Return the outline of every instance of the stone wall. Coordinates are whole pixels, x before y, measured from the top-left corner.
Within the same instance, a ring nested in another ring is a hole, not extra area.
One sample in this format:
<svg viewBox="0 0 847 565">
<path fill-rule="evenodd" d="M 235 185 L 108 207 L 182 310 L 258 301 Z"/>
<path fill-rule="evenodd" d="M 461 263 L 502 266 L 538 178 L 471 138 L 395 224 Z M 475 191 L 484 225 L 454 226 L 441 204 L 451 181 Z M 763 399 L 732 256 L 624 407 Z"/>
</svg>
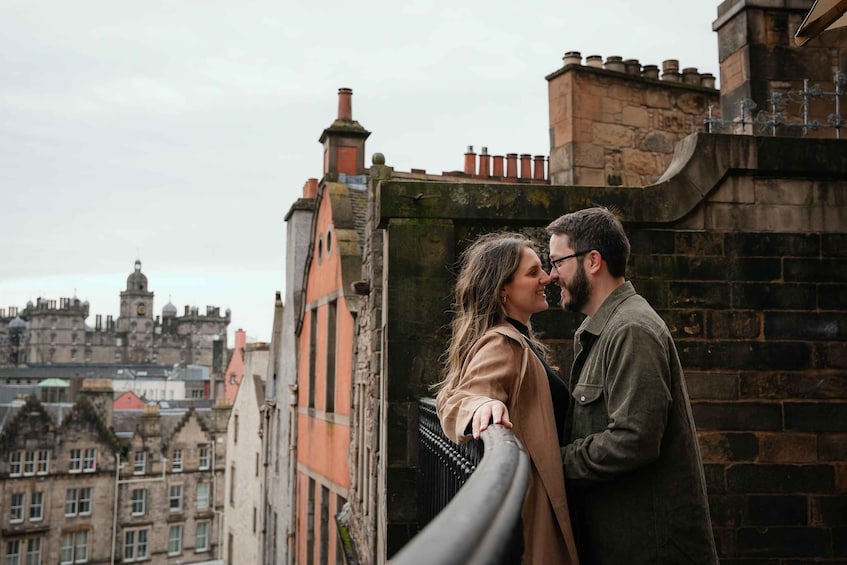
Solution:
<svg viewBox="0 0 847 565">
<path fill-rule="evenodd" d="M 619 210 L 634 246 L 628 276 L 666 321 L 675 337 L 684 364 L 703 453 L 719 553 L 726 564 L 801 557 L 828 560 L 847 557 L 844 513 L 847 503 L 847 296 L 847 148 L 844 141 L 697 134 L 682 141 L 666 174 L 655 184 L 636 190 L 620 187 L 532 186 L 393 180 L 387 167 L 374 166 L 375 214 L 383 241 L 382 304 L 382 347 L 381 373 L 370 370 L 359 377 L 377 398 L 363 425 L 380 431 L 378 489 L 385 492 L 384 532 L 377 536 L 376 563 L 391 555 L 416 531 L 416 402 L 439 377 L 440 357 L 446 342 L 453 263 L 469 235 L 503 228 L 533 233 L 545 249 L 544 225 L 561 213 L 599 203 Z M 553 347 L 554 363 L 566 369 L 572 360 L 572 335 L 582 317 L 553 308 L 532 320 Z M 359 352 L 371 333 L 360 319 Z"/>
</svg>

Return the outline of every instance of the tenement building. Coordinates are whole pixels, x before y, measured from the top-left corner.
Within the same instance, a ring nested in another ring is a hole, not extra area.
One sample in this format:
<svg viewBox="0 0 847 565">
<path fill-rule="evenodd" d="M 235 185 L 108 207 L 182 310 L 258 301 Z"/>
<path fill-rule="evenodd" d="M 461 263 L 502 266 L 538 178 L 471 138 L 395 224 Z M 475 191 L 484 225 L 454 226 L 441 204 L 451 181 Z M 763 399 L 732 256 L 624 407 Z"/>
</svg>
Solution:
<svg viewBox="0 0 847 565">
<path fill-rule="evenodd" d="M 171 302 L 165 303 L 160 315 L 154 315 L 154 292 L 148 288 L 148 279 L 141 269 L 141 262 L 137 260 L 127 279 L 125 290 L 120 292 L 119 317 L 96 315 L 93 327 L 86 324 L 89 313 L 89 303 L 75 298 L 62 298 L 58 301 L 39 298 L 22 309 L 15 307 L 0 309 L 0 366 L 83 364 L 141 364 L 222 366 L 227 346 L 227 327 L 232 317 L 228 308 L 222 316 L 219 307 L 207 306 L 204 314 L 196 307 L 185 306 L 182 316 Z"/>
<path fill-rule="evenodd" d="M 110 382 L 88 379 L 72 402 L 40 402 L 34 395 L 0 407 L 0 545 L 0 563 L 127 563 L 141 561 L 148 563 L 220 563 L 220 535 L 224 470 L 226 425 L 230 410 L 228 406 L 161 411 L 153 404 L 141 410 L 114 410 Z"/>
</svg>

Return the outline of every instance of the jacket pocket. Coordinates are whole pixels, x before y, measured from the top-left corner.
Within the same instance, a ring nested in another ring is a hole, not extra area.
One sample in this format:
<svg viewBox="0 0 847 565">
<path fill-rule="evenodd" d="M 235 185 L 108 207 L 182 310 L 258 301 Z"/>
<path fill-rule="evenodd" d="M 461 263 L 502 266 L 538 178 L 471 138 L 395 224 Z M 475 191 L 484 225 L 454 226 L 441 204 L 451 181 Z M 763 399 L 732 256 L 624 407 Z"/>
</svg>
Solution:
<svg viewBox="0 0 847 565">
<path fill-rule="evenodd" d="M 572 395 L 578 405 L 585 406 L 597 401 L 602 396 L 603 390 L 602 385 L 578 383 L 574 388 Z"/>
<path fill-rule="evenodd" d="M 589 435 L 603 431 L 608 425 L 608 415 L 602 385 L 579 383 L 573 388 L 572 395 L 575 401 L 574 405 L 573 424 L 571 439 L 583 438 Z"/>
</svg>

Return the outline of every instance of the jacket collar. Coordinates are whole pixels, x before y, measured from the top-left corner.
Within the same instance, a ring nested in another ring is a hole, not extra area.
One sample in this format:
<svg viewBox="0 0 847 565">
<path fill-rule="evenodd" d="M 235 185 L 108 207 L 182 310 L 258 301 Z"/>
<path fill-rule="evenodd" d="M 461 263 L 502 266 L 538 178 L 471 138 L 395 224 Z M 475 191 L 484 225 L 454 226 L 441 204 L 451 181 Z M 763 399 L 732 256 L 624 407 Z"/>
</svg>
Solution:
<svg viewBox="0 0 847 565">
<path fill-rule="evenodd" d="M 576 333 L 587 332 L 596 336 L 600 334 L 610 318 L 619 305 L 625 300 L 636 294 L 634 287 L 630 281 L 626 281 L 614 290 L 604 301 L 598 309 L 594 316 L 586 318 L 580 326 Z"/>
</svg>

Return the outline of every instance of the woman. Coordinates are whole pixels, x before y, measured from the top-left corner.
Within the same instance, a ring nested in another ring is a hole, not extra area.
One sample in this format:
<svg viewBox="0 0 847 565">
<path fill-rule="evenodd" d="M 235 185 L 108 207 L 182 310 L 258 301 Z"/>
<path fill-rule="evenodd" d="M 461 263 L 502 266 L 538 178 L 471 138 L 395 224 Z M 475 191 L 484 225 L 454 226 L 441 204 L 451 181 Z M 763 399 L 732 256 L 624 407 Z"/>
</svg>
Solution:
<svg viewBox="0 0 847 565">
<path fill-rule="evenodd" d="M 445 433 L 452 441 L 460 443 L 479 436 L 491 422 L 510 428 L 523 445 L 531 461 L 530 479 L 521 514 L 524 534 L 524 563 L 578 564 L 568 510 L 560 448 L 568 394 L 565 384 L 546 364 L 546 347 L 537 340 L 530 328 L 530 315 L 548 309 L 545 288 L 550 282 L 531 241 L 519 234 L 504 233 L 481 236 L 461 256 L 461 268 L 454 291 L 454 317 L 444 373 L 436 400 L 438 414 Z"/>
</svg>

